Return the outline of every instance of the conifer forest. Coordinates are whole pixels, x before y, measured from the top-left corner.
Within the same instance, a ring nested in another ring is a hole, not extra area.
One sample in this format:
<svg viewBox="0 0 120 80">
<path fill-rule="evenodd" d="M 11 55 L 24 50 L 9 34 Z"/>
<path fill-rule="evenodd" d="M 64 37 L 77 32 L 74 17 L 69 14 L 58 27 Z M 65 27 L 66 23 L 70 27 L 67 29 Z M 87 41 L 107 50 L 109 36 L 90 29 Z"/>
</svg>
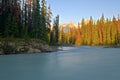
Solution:
<svg viewBox="0 0 120 80">
<path fill-rule="evenodd" d="M 78 46 L 81 45 L 94 45 L 92 46 L 97 45 L 115 45 L 120 44 L 120 19 L 119 15 L 118 18 L 114 17 L 114 15 L 112 19 L 107 19 L 109 18 L 105 19 L 103 14 L 101 17 L 101 18 L 96 21 L 95 22 L 92 18 L 92 15 L 89 20 L 85 20 L 84 17 L 81 22 L 79 22 L 77 26 L 73 25 L 70 25 L 73 27 L 71 27 L 67 30 L 65 30 L 65 27 L 62 27 L 60 31 L 59 42 L 61 43 L 70 44 L 74 44 Z"/>
<path fill-rule="evenodd" d="M 59 15 L 57 15 L 52 21 L 52 15 L 51 6 L 46 4 L 47 1 L 45 0 L 0 0 L 0 38 L 18 38 L 23 39 L 21 38 L 34 39 L 39 39 L 44 41 L 49 44 L 56 44 L 63 45 L 67 44 L 80 46 L 78 45 L 111 45 L 120 44 L 120 18 L 118 14 L 118 17 L 109 18 L 105 18 L 103 13 L 100 19 L 96 20 L 97 21 L 93 20 L 92 15 L 90 18 L 86 23 L 86 19 L 83 18 L 81 22 L 78 22 L 77 26 L 73 26 L 71 27 L 67 26 L 65 27 L 59 26 Z M 66 31 L 65 28 L 68 27 L 68 28 Z"/>
</svg>

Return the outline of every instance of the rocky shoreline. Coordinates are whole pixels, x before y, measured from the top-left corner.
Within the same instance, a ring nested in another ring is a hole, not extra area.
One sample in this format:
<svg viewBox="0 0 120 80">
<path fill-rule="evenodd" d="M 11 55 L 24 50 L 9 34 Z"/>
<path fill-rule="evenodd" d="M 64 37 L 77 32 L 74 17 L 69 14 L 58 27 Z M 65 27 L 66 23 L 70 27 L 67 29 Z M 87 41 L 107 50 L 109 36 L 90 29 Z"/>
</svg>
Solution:
<svg viewBox="0 0 120 80">
<path fill-rule="evenodd" d="M 103 48 L 120 48 L 120 44 L 115 45 L 106 46 Z"/>
<path fill-rule="evenodd" d="M 49 52 L 56 51 L 57 49 L 58 48 L 55 49 L 51 47 L 44 42 L 40 40 L 36 39 L 24 40 L 26 39 L 18 39 L 16 40 L 0 40 L 0 52 L 1 56 L 3 54 L 15 54 L 30 53 L 34 53 Z"/>
</svg>

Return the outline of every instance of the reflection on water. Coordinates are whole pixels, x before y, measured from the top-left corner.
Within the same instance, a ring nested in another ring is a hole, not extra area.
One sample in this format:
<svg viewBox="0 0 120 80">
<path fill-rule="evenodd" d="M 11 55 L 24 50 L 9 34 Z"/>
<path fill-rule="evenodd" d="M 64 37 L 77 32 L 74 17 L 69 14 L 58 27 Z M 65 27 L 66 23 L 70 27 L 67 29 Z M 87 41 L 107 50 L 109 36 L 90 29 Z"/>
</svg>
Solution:
<svg viewBox="0 0 120 80">
<path fill-rule="evenodd" d="M 63 47 L 63 51 L 55 52 L 51 53 L 39 54 L 31 54 L 13 55 L 1 55 L 0 58 L 0 80 L 120 80 L 120 49 L 118 48 L 112 48 L 94 47 L 86 46 L 82 46 L 80 47 Z"/>
</svg>

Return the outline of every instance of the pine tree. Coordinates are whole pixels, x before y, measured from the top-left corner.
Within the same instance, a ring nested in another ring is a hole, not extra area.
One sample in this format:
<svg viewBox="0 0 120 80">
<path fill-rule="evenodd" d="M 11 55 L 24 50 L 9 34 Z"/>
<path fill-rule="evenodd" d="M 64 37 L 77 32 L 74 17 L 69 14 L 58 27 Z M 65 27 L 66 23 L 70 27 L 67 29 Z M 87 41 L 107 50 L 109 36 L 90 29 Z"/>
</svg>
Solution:
<svg viewBox="0 0 120 80">
<path fill-rule="evenodd" d="M 15 38 L 19 37 L 19 33 L 18 24 L 15 20 L 13 20 L 11 15 L 9 14 L 8 18 L 7 18 L 5 27 L 6 27 L 4 35 L 6 36 L 4 37 L 11 38 Z"/>
<path fill-rule="evenodd" d="M 11 29 L 13 25 L 12 24 L 12 19 L 11 15 L 9 15 L 6 21 L 5 29 L 4 33 L 6 38 L 7 37 L 11 37 L 9 36 L 13 34 L 12 33 Z"/>
<path fill-rule="evenodd" d="M 92 45 L 92 41 L 93 35 L 92 36 L 93 30 L 93 20 L 91 15 L 90 18 L 88 25 L 87 23 L 87 43 L 88 45 Z"/>
<path fill-rule="evenodd" d="M 75 45 L 79 46 L 80 44 L 81 46 L 81 34 L 80 23 L 78 23 L 78 26 L 76 36 L 76 40 Z"/>
<path fill-rule="evenodd" d="M 117 26 L 117 44 L 120 44 L 120 18 L 118 14 Z"/>
<path fill-rule="evenodd" d="M 48 37 L 47 33 L 48 34 L 47 30 L 46 19 L 47 14 L 46 1 L 44 0 L 42 0 L 41 9 L 41 21 L 39 22 L 41 22 L 40 26 L 41 24 L 40 29 L 40 34 L 39 32 L 40 36 L 40 39 L 46 41 L 48 43 L 49 42 Z"/>
<path fill-rule="evenodd" d="M 40 34 L 39 36 L 40 32 L 40 26 L 41 28 L 40 19 L 40 7 L 39 0 L 34 1 L 36 0 L 34 0 L 33 5 L 33 15 L 32 20 L 33 18 L 32 23 L 32 30 L 33 30 L 32 34 L 34 38 L 40 38 Z"/>
<path fill-rule="evenodd" d="M 102 13 L 102 18 L 101 16 L 100 20 L 97 21 L 97 25 L 99 37 L 99 45 L 103 45 L 103 32 L 104 22 L 105 18 L 104 20 L 104 15 Z"/>
<path fill-rule="evenodd" d="M 62 27 L 60 27 L 59 32 L 59 44 L 64 45 L 65 43 L 65 37 L 64 28 Z M 70 34 L 69 35 L 70 37 Z M 70 40 L 69 39 L 69 41 L 70 41 Z"/>
<path fill-rule="evenodd" d="M 86 37 L 87 39 L 87 34 L 86 25 L 83 17 L 81 24 L 81 31 L 82 37 L 81 35 L 82 39 L 82 44 L 85 45 L 87 44 L 86 41 L 87 43 L 86 39 L 87 41 Z"/>
<path fill-rule="evenodd" d="M 59 16 L 58 14 L 54 20 L 53 27 L 53 31 L 54 41 L 51 41 L 57 44 L 59 39 Z"/>
<path fill-rule="evenodd" d="M 106 22 L 107 31 L 106 32 L 106 41 L 107 43 L 105 44 L 110 45 L 111 43 L 111 34 L 110 36 L 111 28 L 111 24 L 109 23 L 111 23 L 109 19 L 107 19 Z"/>
<path fill-rule="evenodd" d="M 97 28 L 95 23 L 94 22 L 93 28 L 92 35 L 93 33 L 92 40 L 92 45 L 99 45 L 99 37 Z"/>
<path fill-rule="evenodd" d="M 47 29 L 49 33 L 51 29 L 51 20 L 52 16 L 51 7 L 49 4 L 47 12 L 47 17 L 46 15 L 47 19 L 46 17 Z"/>
<path fill-rule="evenodd" d="M 8 13 L 10 13 L 10 5 L 9 0 L 2 0 L 1 7 L 1 13 L 0 17 L 1 15 L 0 19 L 1 17 L 0 21 L 1 19 L 0 30 L 2 37 L 3 37 L 7 36 L 5 34 L 6 27 L 5 24 L 9 15 Z"/>
<path fill-rule="evenodd" d="M 113 44 L 117 44 L 117 21 L 115 17 L 113 16 L 112 22 L 113 24 L 113 28 L 112 33 L 113 31 L 112 35 L 113 33 L 112 39 L 113 37 Z"/>
<path fill-rule="evenodd" d="M 47 12 L 46 24 L 48 35 L 48 39 L 50 44 L 50 40 L 51 30 L 51 20 L 52 16 L 51 7 L 49 4 Z"/>
</svg>

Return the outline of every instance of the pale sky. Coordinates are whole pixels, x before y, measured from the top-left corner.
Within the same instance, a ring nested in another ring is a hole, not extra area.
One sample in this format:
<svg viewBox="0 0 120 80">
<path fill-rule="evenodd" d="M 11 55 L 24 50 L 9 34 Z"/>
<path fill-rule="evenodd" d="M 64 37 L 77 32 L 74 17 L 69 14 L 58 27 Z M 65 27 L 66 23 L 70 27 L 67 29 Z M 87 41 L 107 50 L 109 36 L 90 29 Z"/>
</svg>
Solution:
<svg viewBox="0 0 120 80">
<path fill-rule="evenodd" d="M 120 0 L 46 0 L 47 2 L 47 4 L 51 4 L 53 15 L 54 18 L 58 13 L 60 16 L 60 23 L 65 23 L 70 21 L 74 21 L 72 22 L 76 23 L 80 21 L 81 21 L 82 18 L 89 19 L 90 16 L 92 16 L 94 20 L 95 20 L 101 17 L 102 13 L 103 13 L 105 17 L 110 18 L 114 17 L 113 16 L 113 15 L 117 17 L 118 15 L 119 13 L 120 15 Z"/>
</svg>

